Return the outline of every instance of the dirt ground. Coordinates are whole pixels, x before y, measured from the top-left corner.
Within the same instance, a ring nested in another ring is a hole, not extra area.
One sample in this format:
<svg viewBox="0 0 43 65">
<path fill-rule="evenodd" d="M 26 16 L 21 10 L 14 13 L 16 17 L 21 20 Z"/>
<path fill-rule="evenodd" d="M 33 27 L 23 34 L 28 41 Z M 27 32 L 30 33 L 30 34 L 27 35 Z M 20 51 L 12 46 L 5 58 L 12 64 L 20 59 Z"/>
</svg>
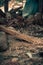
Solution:
<svg viewBox="0 0 43 65">
<path fill-rule="evenodd" d="M 37 42 L 39 43 L 29 43 L 31 42 L 28 43 L 24 41 L 18 40 L 13 37 L 9 35 L 8 36 L 9 49 L 7 51 L 3 52 L 0 53 L 0 65 L 43 65 L 43 56 L 42 58 L 39 54 L 40 51 L 43 51 L 43 37 L 41 38 L 37 38 L 40 39 L 41 43 Z"/>
</svg>

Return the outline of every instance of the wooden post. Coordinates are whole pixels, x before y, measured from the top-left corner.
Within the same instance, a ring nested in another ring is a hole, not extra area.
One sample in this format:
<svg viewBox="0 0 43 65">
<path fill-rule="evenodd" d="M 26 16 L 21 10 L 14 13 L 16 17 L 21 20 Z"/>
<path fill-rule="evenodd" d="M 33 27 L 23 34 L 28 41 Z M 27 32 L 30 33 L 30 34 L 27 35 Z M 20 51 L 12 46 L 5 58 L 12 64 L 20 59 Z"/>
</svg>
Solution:
<svg viewBox="0 0 43 65">
<path fill-rule="evenodd" d="M 4 8 L 5 12 L 8 12 L 8 1 L 10 0 L 6 0 L 4 1 L 5 3 Z"/>
</svg>

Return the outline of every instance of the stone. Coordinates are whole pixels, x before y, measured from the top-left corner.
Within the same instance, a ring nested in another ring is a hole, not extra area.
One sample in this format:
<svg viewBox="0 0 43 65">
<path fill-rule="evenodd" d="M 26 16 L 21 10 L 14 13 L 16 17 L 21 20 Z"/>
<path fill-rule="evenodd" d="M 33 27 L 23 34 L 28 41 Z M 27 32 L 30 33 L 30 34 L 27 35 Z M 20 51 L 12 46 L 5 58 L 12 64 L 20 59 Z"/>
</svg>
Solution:
<svg viewBox="0 0 43 65">
<path fill-rule="evenodd" d="M 26 24 L 30 24 L 34 21 L 34 17 L 35 16 L 31 15 L 27 18 L 27 22 L 29 23 Z"/>
<path fill-rule="evenodd" d="M 35 20 L 41 20 L 41 13 L 36 13 L 34 17 L 35 17 Z"/>
<path fill-rule="evenodd" d="M 27 52 L 26 55 L 30 58 L 32 58 L 32 53 L 31 52 Z"/>
<path fill-rule="evenodd" d="M 8 44 L 7 41 L 9 40 L 7 40 L 5 32 L 1 32 L 0 30 L 0 52 L 1 52 L 7 49 L 8 48 Z"/>
<path fill-rule="evenodd" d="M 7 20 L 10 20 L 11 18 L 11 14 L 7 12 L 6 15 Z"/>
<path fill-rule="evenodd" d="M 12 62 L 17 62 L 18 60 L 18 58 L 14 58 L 13 57 Z"/>
</svg>

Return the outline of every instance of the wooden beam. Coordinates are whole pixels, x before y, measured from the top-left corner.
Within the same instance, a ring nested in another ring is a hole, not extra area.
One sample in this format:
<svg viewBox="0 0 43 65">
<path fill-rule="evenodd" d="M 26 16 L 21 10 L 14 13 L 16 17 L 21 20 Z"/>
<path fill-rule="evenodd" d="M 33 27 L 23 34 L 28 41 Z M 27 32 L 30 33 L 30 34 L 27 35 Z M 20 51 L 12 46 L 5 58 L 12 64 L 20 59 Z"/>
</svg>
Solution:
<svg viewBox="0 0 43 65">
<path fill-rule="evenodd" d="M 30 36 L 19 32 L 14 29 L 14 30 L 11 29 L 7 27 L 1 26 L 0 25 L 0 30 L 1 30 L 13 36 L 18 39 L 24 40 L 28 42 L 35 43 L 41 43 L 40 39 L 39 39 L 35 37 Z"/>
</svg>

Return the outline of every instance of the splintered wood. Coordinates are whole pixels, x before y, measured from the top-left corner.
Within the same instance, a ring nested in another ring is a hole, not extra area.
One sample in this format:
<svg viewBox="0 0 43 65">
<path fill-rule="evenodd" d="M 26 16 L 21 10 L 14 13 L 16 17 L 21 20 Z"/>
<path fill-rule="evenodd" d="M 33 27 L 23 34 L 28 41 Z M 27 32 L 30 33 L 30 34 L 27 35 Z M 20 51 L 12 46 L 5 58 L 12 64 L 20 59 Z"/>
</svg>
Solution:
<svg viewBox="0 0 43 65">
<path fill-rule="evenodd" d="M 13 36 L 18 39 L 26 41 L 29 43 L 30 41 L 30 43 L 34 43 L 37 44 L 38 42 L 38 44 L 42 43 L 43 45 L 42 41 L 43 43 L 43 39 L 42 39 L 35 37 L 30 36 L 19 32 L 14 29 L 14 30 L 7 28 L 9 27 L 0 26 L 0 30 L 1 30 Z"/>
</svg>

